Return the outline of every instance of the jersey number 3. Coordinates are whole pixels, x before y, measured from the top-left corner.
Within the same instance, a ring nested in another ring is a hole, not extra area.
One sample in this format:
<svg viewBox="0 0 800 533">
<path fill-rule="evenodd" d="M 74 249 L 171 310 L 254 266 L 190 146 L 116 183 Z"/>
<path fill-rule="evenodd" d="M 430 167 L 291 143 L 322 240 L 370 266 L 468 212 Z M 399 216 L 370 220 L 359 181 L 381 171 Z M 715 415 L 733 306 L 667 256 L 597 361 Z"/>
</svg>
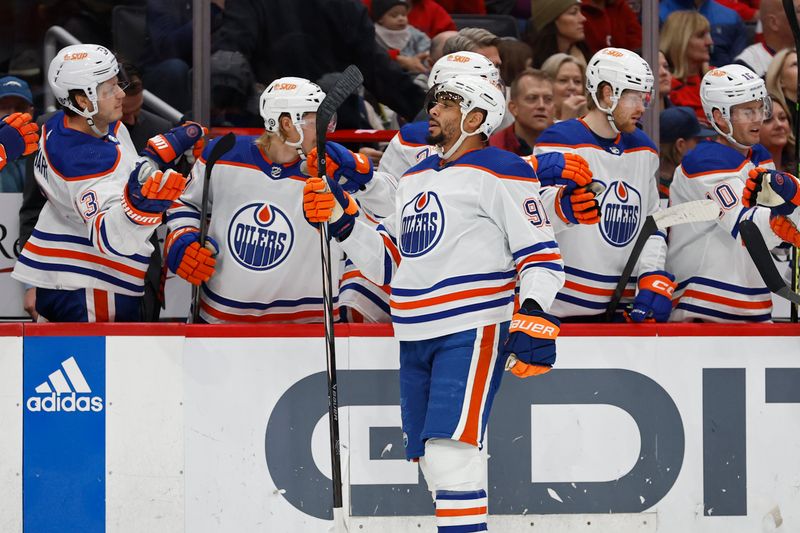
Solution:
<svg viewBox="0 0 800 533">
<path fill-rule="evenodd" d="M 89 190 L 81 196 L 80 201 L 83 207 L 82 214 L 85 219 L 88 219 L 95 215 L 98 211 L 98 207 L 96 201 L 97 200 L 95 192 L 91 190 Z"/>
</svg>

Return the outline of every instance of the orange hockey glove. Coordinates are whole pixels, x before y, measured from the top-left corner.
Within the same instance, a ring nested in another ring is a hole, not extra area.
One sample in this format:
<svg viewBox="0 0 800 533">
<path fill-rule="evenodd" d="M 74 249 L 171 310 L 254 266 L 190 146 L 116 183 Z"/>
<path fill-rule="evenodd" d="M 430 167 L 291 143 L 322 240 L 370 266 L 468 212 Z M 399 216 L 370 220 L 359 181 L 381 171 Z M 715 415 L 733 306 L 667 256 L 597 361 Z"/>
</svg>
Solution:
<svg viewBox="0 0 800 533">
<path fill-rule="evenodd" d="M 529 161 L 536 172 L 542 186 L 564 185 L 569 189 L 586 186 L 592 181 L 592 173 L 586 160 L 579 155 L 570 153 L 550 152 L 530 157 Z"/>
<path fill-rule="evenodd" d="M 790 219 L 783 215 L 775 215 L 770 217 L 770 226 L 774 234 L 783 240 L 797 247 L 800 247 L 800 232 L 793 222 Z"/>
<path fill-rule="evenodd" d="M 33 122 L 30 114 L 17 112 L 4 117 L 0 123 L 0 170 L 4 167 L 7 162 L 15 160 L 22 156 L 31 154 L 37 150 L 39 137 L 38 132 L 38 126 Z"/>
<path fill-rule="evenodd" d="M 561 187 L 558 192 L 555 199 L 555 208 L 558 215 L 564 222 L 574 224 L 583 224 L 588 225 L 600 223 L 600 205 L 597 199 L 598 193 L 595 192 L 594 184 L 600 185 L 599 182 L 593 182 L 586 186 L 576 188 L 571 190 L 567 187 Z"/>
<path fill-rule="evenodd" d="M 505 368 L 521 378 L 544 374 L 550 371 L 556 359 L 556 345 L 555 341 L 560 331 L 560 321 L 552 315 L 539 309 L 537 304 L 533 304 L 532 308 L 527 308 L 532 300 L 526 300 L 522 307 L 513 317 L 510 324 L 509 334 L 504 347 L 504 352 L 508 357 Z"/>
<path fill-rule="evenodd" d="M 219 247 L 213 238 L 207 237 L 206 246 L 201 247 L 199 241 L 199 232 L 196 228 L 186 227 L 173 232 L 169 234 L 165 243 L 165 253 L 169 269 L 180 277 L 195 285 L 208 281 L 215 272 L 216 257 Z M 208 248 L 213 246 L 213 250 Z"/>
</svg>

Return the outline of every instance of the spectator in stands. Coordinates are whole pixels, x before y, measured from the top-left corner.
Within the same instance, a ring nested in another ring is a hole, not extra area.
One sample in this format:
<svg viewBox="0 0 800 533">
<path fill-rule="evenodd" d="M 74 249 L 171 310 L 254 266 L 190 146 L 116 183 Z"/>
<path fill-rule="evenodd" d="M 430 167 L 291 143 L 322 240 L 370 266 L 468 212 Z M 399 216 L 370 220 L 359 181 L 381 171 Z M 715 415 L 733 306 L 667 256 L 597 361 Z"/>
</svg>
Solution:
<svg viewBox="0 0 800 533">
<path fill-rule="evenodd" d="M 210 78 L 211 96 L 210 118 L 213 125 L 228 127 L 260 127 L 263 121 L 258 113 L 258 103 L 250 100 L 254 95 L 254 84 L 251 71 L 247 62 L 242 54 L 231 51 L 218 51 L 212 55 L 210 60 L 211 80 Z"/>
<path fill-rule="evenodd" d="M 434 0 L 410 0 L 410 10 L 408 14 L 408 20 L 409 24 L 422 31 L 432 39 L 437 35 L 443 32 L 451 31 L 455 32 L 457 29 L 453 19 L 445 8 Z M 371 9 L 372 0 L 362 0 L 363 4 L 369 9 Z"/>
<path fill-rule="evenodd" d="M 190 77 L 193 50 L 192 35 L 192 3 L 181 0 L 147 0 L 146 20 L 149 38 L 141 60 L 143 75 L 143 81 L 151 91 L 173 107 L 184 113 L 191 109 L 192 89 Z M 211 23 L 212 33 L 222 25 L 225 0 L 211 0 Z"/>
<path fill-rule="evenodd" d="M 710 24 L 704 16 L 695 11 L 675 11 L 668 18 L 661 31 L 659 47 L 673 68 L 672 89 L 670 93 L 670 100 L 674 105 L 692 107 L 702 123 L 708 123 L 700 99 L 699 89 L 702 77 L 709 68 L 710 50 L 713 43 L 710 33 Z"/>
<path fill-rule="evenodd" d="M 770 95 L 773 103 L 772 115 L 763 121 L 759 134 L 759 143 L 765 147 L 771 154 L 776 169 L 794 174 L 798 173 L 794 158 L 795 140 L 789 119 L 789 114 L 784 102 L 776 95 Z"/>
<path fill-rule="evenodd" d="M 695 147 L 701 139 L 716 136 L 716 132 L 712 129 L 701 126 L 692 108 L 679 106 L 668 108 L 660 113 L 660 147 L 659 154 L 660 160 L 658 186 L 660 199 L 669 199 L 669 189 L 675 169 L 681 163 L 683 156 Z"/>
<path fill-rule="evenodd" d="M 789 112 L 790 123 L 793 125 L 797 119 L 796 109 L 797 95 L 797 80 L 798 76 L 797 63 L 797 54 L 794 48 L 786 48 L 776 53 L 768 69 L 765 77 L 765 81 L 768 93 L 774 96 Z"/>
<path fill-rule="evenodd" d="M 499 51 L 499 44 L 501 40 L 494 34 L 482 28 L 462 28 L 457 34 L 447 40 L 443 49 L 443 55 L 463 51 L 470 51 L 483 55 L 492 61 L 497 68 L 501 68 L 502 61 Z"/>
<path fill-rule="evenodd" d="M 581 117 L 587 113 L 587 98 L 584 92 L 585 82 L 585 66 L 573 57 L 563 53 L 559 53 L 554 55 L 542 65 L 542 70 L 549 75 L 553 82 L 554 94 L 555 122 Z"/>
<path fill-rule="evenodd" d="M 15 112 L 27 113 L 34 116 L 33 98 L 28 83 L 21 79 L 13 76 L 0 77 L 0 118 Z M 35 153 L 30 156 L 21 157 L 13 161 L 6 161 L 6 165 L 0 172 L 0 193 L 21 193 L 24 185 L 26 160 L 35 157 Z"/>
<path fill-rule="evenodd" d="M 663 52 L 659 51 L 658 57 L 659 57 L 659 109 L 660 112 L 667 108 L 672 106 L 669 96 L 672 86 L 672 79 L 673 79 L 670 65 L 666 57 Z"/>
<path fill-rule="evenodd" d="M 582 0 L 581 8 L 582 14 L 586 17 L 585 30 L 585 41 L 591 55 L 605 47 L 612 47 L 623 48 L 636 51 L 642 47 L 642 28 L 637 15 L 631 8 L 627 0 Z"/>
<path fill-rule="evenodd" d="M 533 61 L 533 67 L 540 68 L 547 59 L 553 55 L 560 52 L 573 56 L 585 65 L 587 57 L 592 56 L 585 42 L 585 34 L 584 25 L 587 18 L 581 13 L 580 0 L 532 0 L 532 16 L 525 39 L 531 46 L 534 52 Z"/>
<path fill-rule="evenodd" d="M 514 80 L 525 70 L 531 67 L 533 51 L 528 44 L 522 41 L 515 39 L 500 39 L 498 45 L 499 53 L 501 60 L 500 72 L 503 82 L 507 85 L 511 85 Z"/>
<path fill-rule="evenodd" d="M 325 73 L 342 71 L 350 64 L 355 64 L 364 75 L 364 87 L 386 104 L 408 120 L 412 120 L 423 104 L 424 92 L 375 42 L 375 30 L 366 8 L 361 2 L 349 0 L 253 0 L 249 2 L 231 2 L 226 5 L 222 26 L 215 35 L 214 49 L 235 51 L 244 55 L 253 71 L 256 82 L 266 82 L 289 75 L 317 80 Z"/>
<path fill-rule="evenodd" d="M 408 0 L 373 0 L 371 10 L 372 18 L 375 23 L 375 41 L 386 50 L 391 58 L 397 61 L 403 69 L 409 72 L 419 74 L 427 74 L 431 40 L 426 34 L 409 24 L 408 20 L 409 4 Z"/>
<path fill-rule="evenodd" d="M 713 52 L 710 59 L 710 65 L 720 66 L 732 63 L 734 59 L 747 45 L 747 34 L 745 26 L 740 16 L 733 10 L 723 6 L 715 0 L 661 0 L 659 7 L 660 24 L 665 24 L 670 15 L 674 12 L 684 10 L 694 11 L 704 16 L 710 25 L 710 35 L 713 39 Z M 674 58 L 667 54 L 674 66 Z"/>
<path fill-rule="evenodd" d="M 489 144 L 512 152 L 521 156 L 531 155 L 536 141 L 540 133 L 553 124 L 555 111 L 552 80 L 544 71 L 527 68 L 516 77 L 511 85 L 508 107 L 509 112 L 515 120 L 513 124 L 492 135 L 489 140 Z"/>
<path fill-rule="evenodd" d="M 449 31 L 444 31 L 438 34 L 431 39 L 431 45 L 428 66 L 431 67 L 444 55 L 443 49 L 448 39 L 454 36 L 459 32 L 447 30 Z"/>
<path fill-rule="evenodd" d="M 146 146 L 148 140 L 155 135 L 170 130 L 175 124 L 161 117 L 142 108 L 144 100 L 144 87 L 141 74 L 133 64 L 120 59 L 120 68 L 126 73 L 129 85 L 125 89 L 125 96 L 122 103 L 122 116 L 121 120 L 127 128 L 134 146 L 141 150 Z"/>
<path fill-rule="evenodd" d="M 761 23 L 763 28 L 763 42 L 752 44 L 743 50 L 736 58 L 736 62 L 748 67 L 760 77 L 764 77 L 771 61 L 777 51 L 794 46 L 794 40 L 789 23 L 786 17 L 781 0 L 762 0 L 759 10 Z M 800 0 L 794 0 L 795 9 L 800 8 Z"/>
</svg>

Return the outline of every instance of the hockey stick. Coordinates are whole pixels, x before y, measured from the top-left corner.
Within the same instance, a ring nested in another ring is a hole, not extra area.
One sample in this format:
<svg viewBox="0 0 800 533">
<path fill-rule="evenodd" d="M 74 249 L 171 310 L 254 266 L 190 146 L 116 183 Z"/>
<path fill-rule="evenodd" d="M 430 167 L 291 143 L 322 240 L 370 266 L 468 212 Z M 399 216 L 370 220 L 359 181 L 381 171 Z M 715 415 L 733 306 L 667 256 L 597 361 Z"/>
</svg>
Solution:
<svg viewBox="0 0 800 533">
<path fill-rule="evenodd" d="M 800 53 L 800 24 L 798 20 L 793 0 L 783 0 L 782 4 L 794 39 L 796 52 Z M 796 119 L 800 116 L 800 100 L 794 103 L 796 112 L 793 126 L 795 139 L 794 156 L 798 166 L 794 174 L 800 174 L 800 120 Z M 796 293 L 800 284 L 800 264 L 798 264 L 798 247 L 791 247 L 790 263 L 792 275 L 791 284 L 792 293 Z M 793 304 L 790 308 L 790 318 L 791 322 L 798 322 L 798 306 Z M 800 91 L 800 78 L 798 78 L 797 85 L 797 90 Z"/>
<path fill-rule="evenodd" d="M 336 370 L 331 267 L 329 232 L 327 223 L 321 223 L 320 228 L 320 245 L 322 265 L 323 288 L 324 326 L 326 341 L 327 371 L 331 466 L 333 489 L 333 530 L 339 532 L 347 531 L 343 510 L 342 495 L 342 481 L 338 410 L 338 396 Z M 319 176 L 326 176 L 326 139 L 329 124 L 337 110 L 351 94 L 355 92 L 364 80 L 362 74 L 356 66 L 350 65 L 343 73 L 332 89 L 327 94 L 317 110 L 316 125 L 318 164 Z"/>
<path fill-rule="evenodd" d="M 228 133 L 217 141 L 213 148 L 212 148 L 206 161 L 204 176 L 200 218 L 199 239 L 201 246 L 205 245 L 208 229 L 208 198 L 209 194 L 211 173 L 214 166 L 218 160 L 234 146 L 236 136 L 232 133 Z M 200 287 L 196 285 L 192 285 L 192 314 L 190 323 L 197 323 L 199 316 L 199 305 Z"/>
<path fill-rule="evenodd" d="M 744 220 L 739 223 L 739 231 L 745 246 L 763 281 L 769 290 L 796 305 L 800 304 L 800 296 L 788 287 L 776 267 L 769 250 L 759 229 L 752 220 Z"/>
<path fill-rule="evenodd" d="M 614 291 L 606 313 L 606 320 L 611 321 L 622 297 L 625 288 L 647 240 L 657 231 L 679 224 L 695 222 L 702 222 L 714 220 L 719 216 L 719 205 L 711 200 L 697 200 L 676 205 L 659 211 L 647 217 L 622 272 Z"/>
</svg>

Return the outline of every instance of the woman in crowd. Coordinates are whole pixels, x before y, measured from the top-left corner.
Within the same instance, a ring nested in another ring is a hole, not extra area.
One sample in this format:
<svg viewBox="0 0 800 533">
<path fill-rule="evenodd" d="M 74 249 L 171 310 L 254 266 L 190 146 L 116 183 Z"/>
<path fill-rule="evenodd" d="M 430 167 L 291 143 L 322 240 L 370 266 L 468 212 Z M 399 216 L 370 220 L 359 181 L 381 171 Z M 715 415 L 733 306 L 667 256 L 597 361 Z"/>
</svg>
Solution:
<svg viewBox="0 0 800 533">
<path fill-rule="evenodd" d="M 788 111 L 785 104 L 778 95 L 770 94 L 772 101 L 772 114 L 770 118 L 764 120 L 759 133 L 759 143 L 765 147 L 770 153 L 776 169 L 794 174 L 798 171 L 794 160 L 794 147 L 795 139 L 791 128 Z"/>
<path fill-rule="evenodd" d="M 541 69 L 549 75 L 553 81 L 553 85 L 555 112 L 555 122 L 581 117 L 587 113 L 587 99 L 584 93 L 585 77 L 585 65 L 566 53 L 557 53 L 544 62 Z"/>
<path fill-rule="evenodd" d="M 663 26 L 660 38 L 659 48 L 673 68 L 672 89 L 670 93 L 670 100 L 675 105 L 692 107 L 701 122 L 708 123 L 703 110 L 699 91 L 701 78 L 709 68 L 710 50 L 713 43 L 710 33 L 710 24 L 704 16 L 695 11 L 674 11 L 667 19 Z"/>
<path fill-rule="evenodd" d="M 531 48 L 527 43 L 514 39 L 500 39 L 498 43 L 498 50 L 501 60 L 501 64 L 499 68 L 501 77 L 506 86 L 510 86 L 520 73 L 531 66 L 533 52 Z"/>
<path fill-rule="evenodd" d="M 582 14 L 579 0 L 532 0 L 532 18 L 529 24 L 526 40 L 533 50 L 533 68 L 540 68 L 548 58 L 560 52 L 571 55 L 585 65 L 587 57 L 591 55 L 585 42 L 584 24 L 587 18 Z"/>
<path fill-rule="evenodd" d="M 797 100 L 797 54 L 795 48 L 787 48 L 777 52 L 772 60 L 765 76 L 767 91 L 773 96 L 773 100 L 778 100 L 789 113 L 790 124 L 793 124 L 797 117 L 795 108 Z"/>
<path fill-rule="evenodd" d="M 672 82 L 673 78 L 669 62 L 663 52 L 659 51 L 658 55 L 659 59 L 659 112 L 660 112 L 667 108 L 672 107 L 672 104 L 669 98 L 669 94 L 672 88 Z"/>
</svg>

